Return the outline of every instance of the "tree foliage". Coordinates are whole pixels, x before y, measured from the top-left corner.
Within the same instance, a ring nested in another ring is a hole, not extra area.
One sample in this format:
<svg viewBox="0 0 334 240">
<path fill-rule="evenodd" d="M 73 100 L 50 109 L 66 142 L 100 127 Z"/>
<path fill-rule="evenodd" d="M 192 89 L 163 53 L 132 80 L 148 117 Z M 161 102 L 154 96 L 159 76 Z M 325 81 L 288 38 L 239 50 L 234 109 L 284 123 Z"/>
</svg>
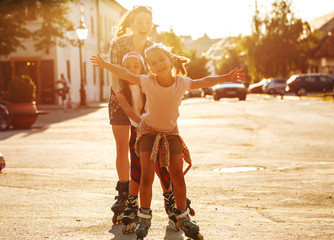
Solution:
<svg viewBox="0 0 334 240">
<path fill-rule="evenodd" d="M 307 54 L 316 44 L 317 39 L 312 34 L 308 23 L 303 21 L 295 16 L 291 9 L 291 0 L 274 0 L 272 4 L 272 11 L 261 19 L 257 6 L 253 18 L 252 35 L 244 38 L 242 44 L 247 53 L 247 64 L 249 67 L 249 72 L 253 78 L 258 79 L 264 77 L 287 77 L 293 72 L 301 72 L 306 70 L 307 66 Z"/>
<path fill-rule="evenodd" d="M 209 75 L 209 72 L 206 66 L 206 65 L 208 61 L 204 56 L 198 57 L 196 57 L 196 50 L 192 50 L 189 52 L 184 52 L 183 47 L 183 43 L 180 37 L 176 35 L 172 29 L 168 32 L 163 32 L 159 33 L 157 40 L 158 42 L 162 42 L 163 43 L 167 46 L 172 48 L 172 52 L 178 55 L 183 55 L 190 59 L 190 63 L 186 65 L 188 76 L 195 79 L 204 77 L 205 76 Z"/>
<path fill-rule="evenodd" d="M 187 68 L 188 76 L 193 79 L 197 79 L 202 78 L 209 75 L 209 72 L 207 67 L 208 59 L 203 56 L 197 57 L 196 54 L 196 50 L 191 50 L 190 52 L 186 54 L 186 58 L 187 56 L 190 60 L 186 67 Z"/>
<path fill-rule="evenodd" d="M 163 32 L 159 33 L 157 38 L 157 42 L 161 42 L 165 44 L 167 46 L 172 48 L 173 53 L 178 54 L 183 54 L 183 43 L 181 40 L 181 38 L 174 33 L 173 29 L 169 29 L 171 30 L 168 32 Z"/>
<path fill-rule="evenodd" d="M 0 4 L 0 55 L 7 55 L 19 48 L 25 49 L 24 45 L 22 44 L 23 40 L 32 39 L 34 40 L 34 46 L 35 50 L 44 50 L 48 52 L 51 46 L 57 44 L 64 47 L 66 38 L 65 34 L 68 29 L 73 28 L 73 23 L 66 17 L 69 10 L 68 3 L 72 0 L 59 0 L 55 1 L 41 0 L 2 0 Z M 33 22 L 34 27 L 28 26 L 28 24 Z"/>
</svg>

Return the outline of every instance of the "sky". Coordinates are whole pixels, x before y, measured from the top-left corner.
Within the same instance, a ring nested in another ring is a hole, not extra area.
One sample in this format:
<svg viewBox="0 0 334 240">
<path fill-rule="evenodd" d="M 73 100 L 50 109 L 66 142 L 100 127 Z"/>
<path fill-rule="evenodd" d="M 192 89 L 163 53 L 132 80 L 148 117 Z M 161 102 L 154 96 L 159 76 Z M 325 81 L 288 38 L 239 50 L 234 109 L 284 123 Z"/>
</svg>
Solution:
<svg viewBox="0 0 334 240">
<path fill-rule="evenodd" d="M 153 22 L 159 26 L 158 31 L 168 31 L 172 28 L 177 35 L 190 35 L 193 39 L 197 39 L 206 34 L 211 38 L 220 38 L 239 35 L 239 34 L 246 35 L 251 33 L 251 26 L 252 20 L 255 10 L 255 0 L 166 0 L 115 0 L 130 11 L 134 6 L 139 5 L 151 6 L 153 10 Z M 295 14 L 295 16 L 309 22 L 315 18 L 329 13 L 334 11 L 334 0 L 292 0 L 292 9 Z M 262 14 L 270 11 L 272 1 L 266 0 L 257 0 L 259 9 Z"/>
</svg>

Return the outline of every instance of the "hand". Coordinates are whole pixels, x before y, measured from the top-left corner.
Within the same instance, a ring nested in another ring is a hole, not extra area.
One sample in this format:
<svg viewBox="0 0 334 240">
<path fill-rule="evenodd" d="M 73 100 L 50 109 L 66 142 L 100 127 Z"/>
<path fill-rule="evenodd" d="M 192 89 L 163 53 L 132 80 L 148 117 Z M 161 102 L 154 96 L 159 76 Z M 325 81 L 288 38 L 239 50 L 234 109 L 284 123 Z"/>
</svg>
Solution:
<svg viewBox="0 0 334 240">
<path fill-rule="evenodd" d="M 118 102 L 127 101 L 126 97 L 125 96 L 121 91 L 119 88 L 116 93 L 116 97 L 118 101 Z"/>
<path fill-rule="evenodd" d="M 231 72 L 227 74 L 228 76 L 228 81 L 231 82 L 241 83 L 243 83 L 241 82 L 245 80 L 245 77 L 242 77 L 246 74 L 243 71 L 243 69 L 235 68 L 235 69 L 231 71 Z"/>
<path fill-rule="evenodd" d="M 96 67 L 104 68 L 105 66 L 106 61 L 101 57 L 99 53 L 96 54 L 98 55 L 92 56 L 91 55 L 90 61 L 92 62 L 93 66 L 98 66 Z"/>
</svg>

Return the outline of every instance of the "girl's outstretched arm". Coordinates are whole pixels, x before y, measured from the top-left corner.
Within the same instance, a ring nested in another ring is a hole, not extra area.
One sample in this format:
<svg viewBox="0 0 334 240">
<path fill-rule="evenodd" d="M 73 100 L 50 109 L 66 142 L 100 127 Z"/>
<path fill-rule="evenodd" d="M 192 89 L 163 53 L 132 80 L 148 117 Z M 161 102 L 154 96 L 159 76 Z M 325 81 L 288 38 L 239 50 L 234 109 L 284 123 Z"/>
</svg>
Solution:
<svg viewBox="0 0 334 240">
<path fill-rule="evenodd" d="M 133 74 L 126 69 L 120 66 L 106 62 L 98 53 L 97 55 L 93 56 L 91 56 L 90 61 L 92 62 L 93 66 L 96 66 L 103 69 L 104 68 L 109 71 L 116 75 L 120 78 L 134 84 L 140 85 L 140 76 L 136 75 Z"/>
<path fill-rule="evenodd" d="M 192 80 L 191 84 L 190 89 L 205 88 L 207 88 L 216 85 L 220 83 L 228 82 L 232 82 L 241 83 L 244 79 L 245 81 L 243 70 L 238 68 L 236 68 L 229 73 L 224 75 L 212 76 L 205 77 L 201 79 L 198 79 Z"/>
</svg>

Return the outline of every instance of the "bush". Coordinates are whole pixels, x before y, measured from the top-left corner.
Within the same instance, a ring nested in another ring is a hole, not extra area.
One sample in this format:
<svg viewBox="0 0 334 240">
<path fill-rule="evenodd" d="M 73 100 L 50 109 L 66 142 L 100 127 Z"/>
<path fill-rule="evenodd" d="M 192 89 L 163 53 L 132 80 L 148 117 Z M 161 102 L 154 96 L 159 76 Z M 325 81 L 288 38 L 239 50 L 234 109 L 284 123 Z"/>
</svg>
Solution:
<svg viewBox="0 0 334 240">
<path fill-rule="evenodd" d="M 36 96 L 36 86 L 35 84 L 29 76 L 25 75 L 21 75 L 21 76 L 11 80 L 9 84 L 9 92 L 8 101 L 12 103 L 26 103 L 34 101 Z"/>
</svg>

